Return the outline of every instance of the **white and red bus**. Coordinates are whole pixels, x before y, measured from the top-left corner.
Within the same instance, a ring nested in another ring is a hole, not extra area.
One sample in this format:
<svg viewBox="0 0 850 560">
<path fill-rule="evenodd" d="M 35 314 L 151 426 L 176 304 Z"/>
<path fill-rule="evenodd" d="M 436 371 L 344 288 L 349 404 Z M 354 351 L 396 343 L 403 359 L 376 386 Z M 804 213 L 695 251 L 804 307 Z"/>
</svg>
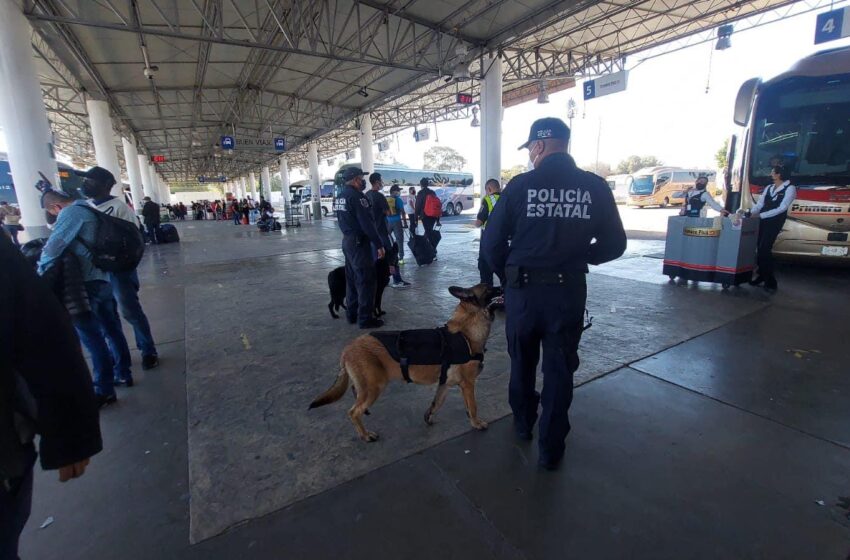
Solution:
<svg viewBox="0 0 850 560">
<path fill-rule="evenodd" d="M 729 149 L 729 166 L 725 178 L 728 210 L 752 207 L 770 181 L 770 170 L 776 164 L 784 165 L 791 172 L 791 182 L 797 187 L 797 197 L 790 209 L 788 218 L 774 247 L 775 254 L 850 260 L 850 107 L 850 46 L 818 52 L 800 60 L 786 72 L 768 81 L 755 78 L 744 83 L 738 92 L 734 112 L 734 122 L 743 128 L 740 143 L 736 134 L 731 139 Z"/>
</svg>

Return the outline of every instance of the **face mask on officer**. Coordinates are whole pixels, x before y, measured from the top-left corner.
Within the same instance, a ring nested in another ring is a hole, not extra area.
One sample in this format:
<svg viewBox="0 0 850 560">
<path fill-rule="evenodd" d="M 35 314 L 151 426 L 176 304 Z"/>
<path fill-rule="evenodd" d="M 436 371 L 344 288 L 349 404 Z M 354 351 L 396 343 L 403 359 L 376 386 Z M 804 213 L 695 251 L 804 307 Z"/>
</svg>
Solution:
<svg viewBox="0 0 850 560">
<path fill-rule="evenodd" d="M 530 171 L 536 167 L 536 163 L 540 156 L 543 152 L 545 148 L 543 141 L 538 141 L 529 146 L 529 158 L 528 167 Z M 536 150 L 537 146 L 541 146 L 539 150 Z"/>
<path fill-rule="evenodd" d="M 705 190 L 707 187 L 707 181 L 702 180 L 698 180 L 696 183 L 696 188 L 699 190 Z"/>
</svg>

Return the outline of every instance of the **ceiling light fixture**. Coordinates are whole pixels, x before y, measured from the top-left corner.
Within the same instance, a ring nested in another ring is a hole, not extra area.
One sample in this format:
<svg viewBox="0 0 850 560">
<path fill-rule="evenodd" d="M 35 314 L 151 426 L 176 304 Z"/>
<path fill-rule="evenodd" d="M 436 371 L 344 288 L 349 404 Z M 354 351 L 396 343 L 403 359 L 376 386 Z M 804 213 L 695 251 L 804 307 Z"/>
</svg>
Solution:
<svg viewBox="0 0 850 560">
<path fill-rule="evenodd" d="M 549 103 L 549 98 L 548 93 L 546 89 L 546 84 L 543 80 L 538 83 L 538 91 L 537 104 L 545 104 Z"/>
<path fill-rule="evenodd" d="M 728 24 L 719 27 L 717 31 L 717 35 L 718 39 L 715 46 L 715 50 L 725 50 L 731 47 L 731 36 L 734 29 L 732 24 Z"/>
</svg>

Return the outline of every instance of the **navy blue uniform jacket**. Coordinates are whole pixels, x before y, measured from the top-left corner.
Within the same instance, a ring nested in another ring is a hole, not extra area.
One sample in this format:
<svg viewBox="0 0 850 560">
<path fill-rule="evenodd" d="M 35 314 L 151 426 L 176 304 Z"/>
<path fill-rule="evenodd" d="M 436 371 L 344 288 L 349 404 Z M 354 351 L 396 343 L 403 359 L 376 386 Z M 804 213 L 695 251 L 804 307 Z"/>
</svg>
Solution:
<svg viewBox="0 0 850 560">
<path fill-rule="evenodd" d="M 495 272 L 504 273 L 505 266 L 587 272 L 587 264 L 596 265 L 616 259 L 624 253 L 626 246 L 626 235 L 611 190 L 601 177 L 579 169 L 569 155 L 558 153 L 546 157 L 536 169 L 516 176 L 508 183 L 488 220 L 481 244 L 484 256 Z"/>
<path fill-rule="evenodd" d="M 348 184 L 334 203 L 339 227 L 344 235 L 366 236 L 378 248 L 386 248 L 377 230 L 372 216 L 370 203 L 364 194 Z"/>
</svg>

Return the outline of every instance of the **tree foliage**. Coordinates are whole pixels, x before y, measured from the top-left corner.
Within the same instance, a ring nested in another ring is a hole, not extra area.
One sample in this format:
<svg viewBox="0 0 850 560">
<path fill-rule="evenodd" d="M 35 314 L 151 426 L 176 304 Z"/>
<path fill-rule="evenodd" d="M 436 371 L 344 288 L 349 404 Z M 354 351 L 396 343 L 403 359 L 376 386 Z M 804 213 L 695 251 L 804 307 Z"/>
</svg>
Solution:
<svg viewBox="0 0 850 560">
<path fill-rule="evenodd" d="M 425 169 L 444 171 L 462 171 L 468 161 L 460 153 L 452 148 L 445 146 L 433 146 L 424 153 L 424 161 L 423 165 Z"/>
<path fill-rule="evenodd" d="M 723 143 L 714 156 L 718 169 L 725 169 L 728 164 L 727 157 L 729 145 L 729 140 L 730 139 L 726 138 Z"/>
<path fill-rule="evenodd" d="M 503 186 L 507 184 L 511 179 L 517 175 L 526 171 L 526 166 L 522 165 L 514 165 L 513 167 L 506 169 L 502 169 L 500 174 L 500 178 Z"/>
<path fill-rule="evenodd" d="M 644 156 L 632 155 L 619 163 L 616 169 L 617 174 L 626 174 L 633 173 L 638 170 L 645 167 L 654 167 L 663 165 L 660 159 L 654 156 Z"/>
</svg>

